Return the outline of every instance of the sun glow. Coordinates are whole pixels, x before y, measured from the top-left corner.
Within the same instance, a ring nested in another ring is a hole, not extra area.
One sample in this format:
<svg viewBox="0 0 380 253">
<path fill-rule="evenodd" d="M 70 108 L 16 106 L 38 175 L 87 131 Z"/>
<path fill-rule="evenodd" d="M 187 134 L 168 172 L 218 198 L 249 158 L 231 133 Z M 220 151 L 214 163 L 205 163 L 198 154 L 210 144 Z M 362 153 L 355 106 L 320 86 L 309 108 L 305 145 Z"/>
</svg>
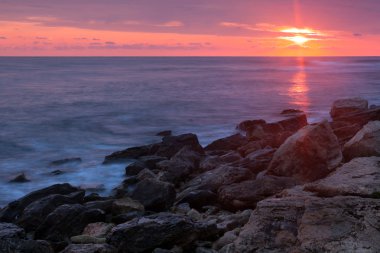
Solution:
<svg viewBox="0 0 380 253">
<path fill-rule="evenodd" d="M 309 28 L 305 28 L 287 27 L 288 28 L 283 28 L 278 31 L 282 33 L 289 35 L 287 36 L 282 36 L 277 38 L 293 42 L 296 46 L 304 47 L 304 44 L 310 41 L 315 40 L 320 40 L 320 38 L 324 36 L 324 34 L 318 31 Z"/>
<path fill-rule="evenodd" d="M 294 42 L 296 45 L 301 46 L 302 46 L 307 42 L 311 40 L 312 40 L 312 39 L 305 37 L 301 35 L 296 35 L 296 36 L 280 37 L 278 38 Z"/>
</svg>

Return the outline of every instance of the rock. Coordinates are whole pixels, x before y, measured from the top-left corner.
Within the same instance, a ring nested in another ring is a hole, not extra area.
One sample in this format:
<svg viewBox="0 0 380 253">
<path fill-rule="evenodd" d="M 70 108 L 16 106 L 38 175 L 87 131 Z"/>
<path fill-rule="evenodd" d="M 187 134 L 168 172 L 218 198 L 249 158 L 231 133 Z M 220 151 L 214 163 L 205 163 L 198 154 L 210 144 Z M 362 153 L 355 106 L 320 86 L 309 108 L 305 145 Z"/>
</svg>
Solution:
<svg viewBox="0 0 380 253">
<path fill-rule="evenodd" d="M 87 195 L 86 195 L 83 200 L 83 202 L 101 201 L 106 200 L 109 198 L 107 197 L 100 196 L 98 193 L 91 193 Z"/>
<path fill-rule="evenodd" d="M 74 236 L 70 238 L 70 239 L 72 243 L 81 244 L 101 244 L 106 243 L 106 238 L 100 238 L 92 236 L 86 235 L 77 235 L 79 236 Z"/>
<path fill-rule="evenodd" d="M 340 195 L 345 196 L 349 195 L 367 197 L 371 197 L 380 192 L 380 157 L 368 157 L 363 158 L 355 158 L 350 162 L 345 164 L 337 169 L 327 177 L 318 181 L 306 185 L 304 189 L 307 191 L 316 192 L 319 196 L 330 197 Z"/>
<path fill-rule="evenodd" d="M 9 181 L 11 183 L 21 183 L 30 182 L 29 178 L 28 180 L 25 174 L 23 173 L 19 173 L 21 174 L 17 174 L 14 178 Z"/>
<path fill-rule="evenodd" d="M 345 116 L 348 114 L 359 112 L 362 112 L 368 109 L 368 101 L 364 99 L 360 98 L 350 98 L 348 99 L 342 99 L 334 101 L 330 113 L 331 117 L 335 119 L 340 117 Z"/>
<path fill-rule="evenodd" d="M 115 225 L 111 223 L 97 222 L 95 223 L 91 223 L 86 226 L 83 231 L 82 235 L 86 235 L 95 237 L 100 238 L 105 238 L 109 233 Z"/>
<path fill-rule="evenodd" d="M 140 156 L 138 160 L 143 163 L 146 168 L 153 170 L 157 169 L 157 163 L 168 159 L 165 157 L 155 155 L 151 155 L 149 156 Z"/>
<path fill-rule="evenodd" d="M 361 126 L 361 127 L 365 125 L 370 121 L 375 121 L 380 120 L 380 107 L 372 109 L 371 109 L 359 112 L 347 114 L 338 118 L 334 118 L 332 122 L 341 122 L 349 125 L 350 124 L 352 125 L 357 124 Z"/>
<path fill-rule="evenodd" d="M 226 164 L 238 161 L 241 159 L 242 159 L 242 157 L 238 152 L 234 151 L 231 151 L 221 156 L 220 157 L 221 162 Z"/>
<path fill-rule="evenodd" d="M 267 176 L 260 179 L 245 181 L 239 183 L 226 186 L 220 188 L 218 192 L 218 199 L 222 206 L 227 209 L 236 210 L 241 210 L 250 208 L 254 209 L 259 201 L 274 195 L 280 192 L 284 189 L 292 187 L 296 185 L 295 180 L 291 178 Z"/>
<path fill-rule="evenodd" d="M 157 177 L 157 175 L 155 173 L 148 169 L 143 169 L 145 170 L 140 171 L 137 176 L 137 180 L 140 181 L 142 181 L 146 179 L 156 179 Z"/>
<path fill-rule="evenodd" d="M 139 202 L 126 197 L 125 198 L 114 200 L 112 206 L 112 213 L 113 215 L 117 215 L 125 213 L 132 211 L 140 211 L 144 212 L 144 206 Z"/>
<path fill-rule="evenodd" d="M 43 222 L 45 218 L 59 206 L 66 204 L 71 204 L 82 203 L 85 193 L 84 191 L 79 191 L 67 195 L 53 194 L 35 201 L 26 207 L 23 211 L 21 217 L 17 220 L 17 224 L 23 227 L 28 232 L 34 230 Z"/>
<path fill-rule="evenodd" d="M 82 184 L 78 187 L 81 189 L 89 192 L 101 192 L 106 190 L 104 189 L 106 189 L 104 184 L 100 183 L 89 183 L 87 184 Z"/>
<path fill-rule="evenodd" d="M 355 136 L 344 145 L 343 152 L 346 161 L 350 161 L 352 159 L 356 157 L 361 157 L 380 156 L 380 121 L 372 121 L 367 124 L 358 132 L 357 132 Z"/>
<path fill-rule="evenodd" d="M 243 226 L 247 223 L 250 218 L 252 212 L 253 211 L 248 209 L 243 211 L 234 213 L 221 214 L 217 214 L 216 217 L 217 228 L 218 228 L 220 232 L 224 233 L 228 231 L 230 231 Z M 209 219 L 213 219 L 215 217 L 211 216 L 210 215 Z"/>
<path fill-rule="evenodd" d="M 218 189 L 222 186 L 240 182 L 245 180 L 252 179 L 253 175 L 248 169 L 239 167 L 221 166 L 215 169 L 201 174 L 194 178 L 184 185 L 184 189 L 179 195 L 178 193 L 177 199 L 182 199 L 191 194 L 190 193 L 195 191 L 200 190 L 210 191 L 216 193 Z"/>
<path fill-rule="evenodd" d="M 342 159 L 342 153 L 337 138 L 333 133 L 331 128 L 327 121 L 314 125 L 306 126 L 290 137 L 276 151 L 266 174 L 278 176 L 292 177 L 302 182 L 310 182 L 322 178 L 335 169 L 340 163 Z"/>
<path fill-rule="evenodd" d="M 125 213 L 115 216 L 112 217 L 112 222 L 116 224 L 119 224 L 124 223 L 136 218 L 142 217 L 145 213 L 142 211 L 132 211 Z"/>
<path fill-rule="evenodd" d="M 205 147 L 205 151 L 209 151 L 224 150 L 222 151 L 236 150 L 240 147 L 246 145 L 248 142 L 247 138 L 243 136 L 240 134 L 236 134 L 214 141 Z"/>
<path fill-rule="evenodd" d="M 236 129 L 246 132 L 247 132 L 260 125 L 262 125 L 266 124 L 266 121 L 261 119 L 259 120 L 246 120 L 242 122 L 237 125 Z"/>
<path fill-rule="evenodd" d="M 197 211 L 198 210 L 193 209 L 189 210 L 186 214 L 189 218 L 190 216 L 190 219 L 194 221 L 198 221 L 202 220 L 202 214 L 201 214 Z"/>
<path fill-rule="evenodd" d="M 162 161 L 157 164 L 157 168 L 162 171 L 162 175 L 160 176 L 160 180 L 172 183 L 177 184 L 187 178 L 193 172 L 198 169 L 201 157 L 199 153 L 192 150 L 189 146 L 184 147 L 169 160 Z"/>
<path fill-rule="evenodd" d="M 0 223 L 0 252 L 9 253 L 26 253 L 24 252 L 33 253 L 52 253 L 54 252 L 47 241 L 40 241 L 28 240 L 26 237 L 25 231 L 21 228 L 13 224 L 9 223 Z"/>
<path fill-rule="evenodd" d="M 243 159 L 236 163 L 232 164 L 233 165 L 247 168 L 254 174 L 258 174 L 258 173 L 267 169 L 271 161 L 276 150 L 270 147 L 266 147 L 266 148 L 258 150 L 247 155 L 245 159 Z"/>
<path fill-rule="evenodd" d="M 181 246 L 187 245 L 203 235 L 207 233 L 207 228 L 200 224 L 191 221 L 188 217 L 176 214 L 168 213 L 159 213 L 159 214 L 142 217 L 117 226 L 112 230 L 111 235 L 107 238 L 107 242 L 117 248 L 119 253 L 134 252 L 150 252 L 157 248 L 162 247 L 167 248 L 174 245 Z"/>
<path fill-rule="evenodd" d="M 260 141 L 249 141 L 246 145 L 242 146 L 239 149 L 238 147 L 238 152 L 244 157 L 249 154 L 258 150 L 262 149 L 262 146 Z"/>
<path fill-rule="evenodd" d="M 216 203 L 217 199 L 217 195 L 213 192 L 209 190 L 195 190 L 193 191 L 187 191 L 184 193 L 180 194 L 176 201 L 176 205 L 183 203 L 188 203 L 190 207 L 198 210 L 202 210 L 203 207 L 208 205 L 212 205 Z"/>
<path fill-rule="evenodd" d="M 86 202 L 84 205 L 86 209 L 99 209 L 105 212 L 105 213 L 109 213 L 112 212 L 112 209 L 114 201 L 113 199 L 107 199 L 105 200 L 99 200 Z"/>
<path fill-rule="evenodd" d="M 155 135 L 158 136 L 164 136 L 162 137 L 171 136 L 172 135 L 172 131 L 170 130 L 166 130 L 159 132 Z"/>
<path fill-rule="evenodd" d="M 333 128 L 334 133 L 337 137 L 339 141 L 339 142 L 342 146 L 349 140 L 360 130 L 361 130 L 362 126 L 361 124 L 354 124 L 341 121 L 334 121 L 330 123 L 332 128 Z"/>
<path fill-rule="evenodd" d="M 144 179 L 137 184 L 131 195 L 132 198 L 142 203 L 145 209 L 155 211 L 161 211 L 166 210 L 170 208 L 174 202 L 176 195 L 175 190 L 173 185 L 168 183 L 152 179 Z"/>
<path fill-rule="evenodd" d="M 113 247 L 107 244 L 71 244 L 62 251 L 59 253 L 117 253 L 117 250 Z"/>
<path fill-rule="evenodd" d="M 305 113 L 301 110 L 297 109 L 286 109 L 282 111 L 281 114 L 282 115 L 292 115 L 301 113 Z"/>
<path fill-rule="evenodd" d="M 124 150 L 115 152 L 105 157 L 105 159 L 102 164 L 106 164 L 125 161 L 129 159 L 136 159 L 139 157 L 152 154 L 154 150 L 155 144 L 150 144 L 152 145 L 148 145 L 135 147 L 128 148 Z"/>
<path fill-rule="evenodd" d="M 215 242 L 213 244 L 213 249 L 215 250 L 219 250 L 223 248 L 225 246 L 234 242 L 238 237 L 239 231 L 240 233 L 240 228 L 235 229 L 230 231 L 227 231 L 224 235 Z"/>
<path fill-rule="evenodd" d="M 206 156 L 200 161 L 199 168 L 200 172 L 205 172 L 214 169 L 222 164 L 222 162 L 219 156 Z"/>
<path fill-rule="evenodd" d="M 238 237 L 230 247 L 235 252 L 251 252 L 254 250 L 257 252 L 334 252 L 377 252 L 380 248 L 380 235 L 377 231 L 380 221 L 377 216 L 380 200 L 356 197 L 345 197 L 323 198 L 308 197 L 304 198 L 300 197 L 290 197 L 292 198 L 268 199 L 259 202 L 249 221 L 243 228 Z"/>
<path fill-rule="evenodd" d="M 172 136 L 168 136 L 163 138 L 162 143 L 161 142 L 158 146 L 157 152 L 156 150 L 155 155 L 169 158 L 169 159 L 173 156 L 185 146 L 189 146 L 192 150 L 201 154 L 205 153 L 202 147 L 199 143 L 197 136 L 194 134 L 182 134 L 184 135 Z"/>
<path fill-rule="evenodd" d="M 126 176 L 135 176 L 140 172 L 146 168 L 144 163 L 139 161 L 129 164 L 125 169 L 125 172 Z"/>
<path fill-rule="evenodd" d="M 69 158 L 58 160 L 53 161 L 49 163 L 49 166 L 59 166 L 71 163 L 81 163 L 82 161 L 82 159 L 78 157 L 74 157 L 76 158 Z"/>
<path fill-rule="evenodd" d="M 40 190 L 34 191 L 19 199 L 10 203 L 0 211 L 0 221 L 7 222 L 14 222 L 21 214 L 26 207 L 33 202 L 37 200 L 53 194 L 57 194 L 64 195 L 79 191 L 80 189 L 72 186 L 69 184 L 57 184 Z"/>
<path fill-rule="evenodd" d="M 86 209 L 83 205 L 75 204 L 66 204 L 60 206 L 47 216 L 45 220 L 40 224 L 35 233 L 35 238 L 40 239 L 45 239 L 53 242 L 57 242 L 66 241 L 72 236 L 81 234 L 83 230 L 88 224 L 96 222 L 100 222 L 105 220 L 105 214 L 102 210 L 98 209 Z"/>
</svg>

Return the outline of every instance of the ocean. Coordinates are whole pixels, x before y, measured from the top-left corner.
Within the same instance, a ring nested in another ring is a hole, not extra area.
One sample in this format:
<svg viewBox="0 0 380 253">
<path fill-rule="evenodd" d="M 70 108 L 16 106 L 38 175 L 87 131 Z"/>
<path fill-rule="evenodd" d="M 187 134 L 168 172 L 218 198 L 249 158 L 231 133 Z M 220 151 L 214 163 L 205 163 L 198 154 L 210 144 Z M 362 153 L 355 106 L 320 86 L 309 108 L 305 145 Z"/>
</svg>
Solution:
<svg viewBox="0 0 380 253">
<path fill-rule="evenodd" d="M 333 101 L 340 98 L 359 96 L 369 100 L 370 104 L 380 104 L 380 57 L 310 57 L 306 58 L 274 57 L 0 57 L 0 207 L 32 191 L 56 183 L 68 182 L 74 185 L 88 187 L 103 185 L 105 189 L 100 193 L 105 195 L 122 181 L 126 164 L 101 165 L 105 156 L 120 149 L 161 141 L 156 133 L 163 130 L 172 130 L 173 134 L 196 133 L 202 145 L 206 145 L 215 139 L 234 133 L 236 125 L 243 120 L 252 119 L 278 120 L 283 109 L 301 109 L 307 113 L 309 122 L 316 122 L 329 117 L 329 111 Z M 57 167 L 48 166 L 51 161 L 78 156 L 83 160 L 81 164 L 69 164 Z M 31 181 L 27 183 L 8 183 L 11 178 L 23 171 Z M 51 172 L 58 169 L 66 173 L 53 176 Z"/>
</svg>

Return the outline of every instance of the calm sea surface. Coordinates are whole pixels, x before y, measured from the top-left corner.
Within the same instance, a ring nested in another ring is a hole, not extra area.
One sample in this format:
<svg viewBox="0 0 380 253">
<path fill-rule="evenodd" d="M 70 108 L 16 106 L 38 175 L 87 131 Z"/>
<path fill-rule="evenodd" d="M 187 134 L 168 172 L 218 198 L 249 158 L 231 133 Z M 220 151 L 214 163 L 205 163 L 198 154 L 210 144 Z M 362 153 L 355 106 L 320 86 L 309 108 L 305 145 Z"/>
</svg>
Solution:
<svg viewBox="0 0 380 253">
<path fill-rule="evenodd" d="M 54 183 L 67 182 L 77 185 L 104 185 L 106 194 L 122 180 L 125 164 L 102 166 L 101 162 L 106 154 L 128 147 L 159 141 L 155 134 L 160 131 L 170 129 L 175 134 L 195 132 L 204 146 L 214 139 L 233 133 L 236 124 L 243 120 L 261 118 L 271 121 L 279 119 L 279 112 L 287 108 L 296 108 L 306 111 L 311 123 L 328 117 L 329 108 L 335 99 L 356 96 L 365 97 L 372 104 L 380 104 L 380 58 L 371 57 L 317 58 L 252 58 L 228 57 L 210 58 L 206 57 L 140 58 L 16 58 L 0 57 L 0 206 L 31 191 Z M 47 165 L 51 161 L 69 157 L 82 157 L 83 163 L 52 168 Z M 24 171 L 31 183 L 13 184 L 7 183 L 14 175 Z M 50 172 L 56 169 L 66 171 L 63 175 L 52 176 Z"/>
</svg>

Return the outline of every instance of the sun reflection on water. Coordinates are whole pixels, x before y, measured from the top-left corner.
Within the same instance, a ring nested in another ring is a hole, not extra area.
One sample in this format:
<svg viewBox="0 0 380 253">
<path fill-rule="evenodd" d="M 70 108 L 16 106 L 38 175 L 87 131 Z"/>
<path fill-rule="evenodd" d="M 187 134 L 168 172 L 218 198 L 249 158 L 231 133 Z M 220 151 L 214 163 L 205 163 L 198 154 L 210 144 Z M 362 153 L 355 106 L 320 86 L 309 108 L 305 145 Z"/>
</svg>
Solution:
<svg viewBox="0 0 380 253">
<path fill-rule="evenodd" d="M 293 76 L 290 81 L 291 85 L 288 90 L 288 95 L 291 99 L 290 103 L 297 106 L 298 107 L 304 111 L 308 111 L 307 110 L 310 104 L 309 95 L 308 97 L 309 87 L 307 81 L 307 74 L 305 70 L 305 67 L 304 58 L 298 58 L 297 60 L 298 66 L 297 64 L 298 70 Z"/>
</svg>

